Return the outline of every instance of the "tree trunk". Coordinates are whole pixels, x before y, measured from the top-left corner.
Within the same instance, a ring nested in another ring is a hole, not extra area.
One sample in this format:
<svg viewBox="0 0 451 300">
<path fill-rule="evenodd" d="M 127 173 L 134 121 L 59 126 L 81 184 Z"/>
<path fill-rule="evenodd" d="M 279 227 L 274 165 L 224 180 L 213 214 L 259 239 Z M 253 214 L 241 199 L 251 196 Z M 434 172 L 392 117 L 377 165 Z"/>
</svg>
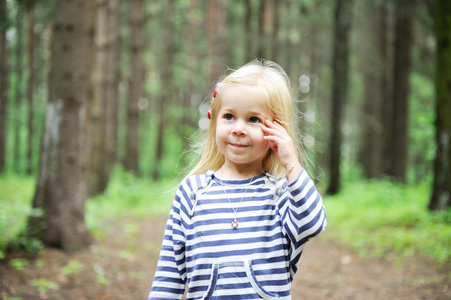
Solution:
<svg viewBox="0 0 451 300">
<path fill-rule="evenodd" d="M 276 54 L 276 49 L 277 45 L 276 38 L 278 23 L 277 12 L 278 14 L 278 0 L 261 0 L 260 8 L 259 41 L 259 46 L 258 57 L 271 60 L 275 60 Z"/>
<path fill-rule="evenodd" d="M 119 0 L 97 1 L 96 48 L 95 81 L 95 95 L 92 99 L 90 114 L 91 120 L 89 163 L 88 195 L 91 196 L 104 192 L 108 185 L 110 178 L 112 168 L 117 160 L 118 134 L 118 107 L 119 103 L 118 92 L 119 70 L 118 64 L 119 58 L 119 14 Z"/>
<path fill-rule="evenodd" d="M 154 180 L 158 180 L 161 175 L 161 163 L 164 153 L 164 149 L 166 122 L 166 110 L 167 104 L 173 96 L 171 85 L 172 77 L 171 62 L 172 64 L 175 52 L 173 40 L 174 30 L 173 18 L 174 4 L 174 0 L 167 0 L 166 17 L 164 23 L 164 41 L 163 39 L 164 47 L 163 62 L 161 70 L 161 80 L 162 88 L 159 101 L 158 128 L 156 148 L 154 163 L 153 178 Z"/>
<path fill-rule="evenodd" d="M 194 114 L 191 100 L 198 93 L 195 82 L 195 76 L 191 76 L 194 74 L 199 74 L 200 70 L 198 62 L 199 60 L 199 51 L 198 46 L 199 42 L 198 33 L 200 29 L 200 20 L 197 16 L 197 12 L 200 8 L 197 0 L 190 0 L 189 3 L 187 17 L 187 25 L 186 40 L 187 56 L 186 67 L 189 75 L 186 79 L 186 94 L 183 98 L 183 111 L 181 136 L 183 140 L 184 150 L 189 147 L 189 137 L 194 129 L 197 125 L 193 117 Z M 187 165 L 186 155 L 183 155 L 183 165 Z"/>
<path fill-rule="evenodd" d="M 209 73 L 209 84 L 219 81 L 224 74 L 226 66 L 227 49 L 228 45 L 226 44 L 227 32 L 227 9 L 225 0 L 210 0 L 207 4 L 207 35 L 208 43 Z"/>
<path fill-rule="evenodd" d="M 307 122 L 305 117 L 307 112 L 314 102 L 312 94 L 304 88 L 301 88 L 301 84 L 300 79 L 302 75 L 310 75 L 314 72 L 314 67 L 311 54 L 311 48 L 314 43 L 310 38 L 308 45 L 301 45 L 301 38 L 307 35 L 309 28 L 306 27 L 304 31 L 299 28 L 300 19 L 308 18 L 307 12 L 303 13 L 299 3 L 286 2 L 282 2 L 279 11 L 285 13 L 281 17 L 285 23 L 277 26 L 277 30 L 284 25 L 286 26 L 280 30 L 285 31 L 284 37 L 277 42 L 273 42 L 280 44 L 280 50 L 276 49 L 277 60 L 283 67 L 291 81 L 296 94 L 298 112 L 300 116 L 297 120 L 296 124 L 302 134 L 300 142 L 305 146 L 304 142 L 307 135 Z M 302 62 L 301 56 L 306 59 Z M 312 86 L 309 83 L 309 88 Z"/>
<path fill-rule="evenodd" d="M 312 39 L 308 35 L 309 28 L 300 29 L 299 26 L 303 19 L 309 18 L 308 11 L 303 12 L 300 3 L 288 2 L 281 2 L 278 9 L 280 21 L 278 24 L 277 29 L 282 31 L 284 33 L 281 38 L 273 42 L 279 45 L 276 49 L 276 60 L 284 69 L 294 84 L 298 83 L 301 70 L 305 65 L 310 72 L 311 72 L 311 67 L 309 59 L 311 52 L 311 47 Z M 309 43 L 301 44 L 301 39 L 309 37 Z M 305 64 L 301 64 L 301 58 L 305 58 Z M 298 86 L 292 86 L 300 92 Z M 311 95 L 302 95 L 308 97 Z M 307 71 L 302 71 L 303 73 Z"/>
<path fill-rule="evenodd" d="M 14 74 L 15 72 L 17 78 L 10 88 L 14 88 L 15 96 L 13 99 L 14 104 L 12 107 L 11 113 L 13 130 L 13 139 L 14 141 L 11 150 L 12 150 L 14 171 L 18 173 L 22 173 L 22 160 L 21 158 L 22 148 L 24 144 L 21 140 L 22 125 L 24 112 L 23 111 L 23 94 L 22 85 L 24 74 L 24 67 L 22 62 L 23 58 L 23 20 L 24 16 L 23 12 L 22 5 L 18 5 L 16 15 L 16 36 L 15 59 Z"/>
<path fill-rule="evenodd" d="M 8 102 L 8 96 L 7 98 L 9 84 L 8 83 L 8 79 L 9 75 L 8 70 L 8 58 L 7 47 L 6 34 L 8 27 L 6 4 L 6 0 L 0 0 L 0 173 L 4 173 L 6 168 L 6 152 L 7 130 Z"/>
<path fill-rule="evenodd" d="M 89 125 L 88 150 L 88 167 L 87 171 L 88 181 L 88 197 L 93 196 L 103 192 L 106 188 L 106 183 L 104 171 L 104 167 L 106 154 L 105 149 L 105 105 L 107 105 L 105 93 L 106 78 L 107 74 L 106 69 L 107 62 L 106 59 L 108 46 L 106 37 L 108 28 L 107 19 L 107 10 L 108 0 L 97 1 L 95 48 L 95 61 L 93 75 L 92 97 L 89 98 Z"/>
<path fill-rule="evenodd" d="M 39 238 L 46 245 L 61 248 L 67 252 L 71 252 L 87 247 L 92 240 L 85 223 L 86 179 L 86 125 L 88 84 L 90 79 L 94 30 L 95 10 L 95 2 L 88 0 L 74 0 L 70 1 L 57 1 L 55 9 L 55 16 L 50 53 L 49 92 L 49 99 L 46 111 L 46 120 L 42 144 L 40 165 L 36 189 L 33 201 L 33 207 L 42 209 L 43 213 L 42 217 L 30 217 L 28 224 L 29 233 Z"/>
<path fill-rule="evenodd" d="M 380 9 L 379 17 L 380 15 L 378 39 L 378 55 L 381 66 L 382 76 L 379 84 L 382 100 L 382 106 L 379 112 L 381 116 L 380 118 L 382 122 L 382 138 L 381 143 L 382 143 L 380 167 L 380 176 L 387 173 L 390 169 L 391 163 L 392 150 L 390 145 L 391 135 L 390 133 L 393 127 L 392 121 L 393 122 L 392 116 L 393 112 L 391 83 L 393 78 L 392 69 L 392 55 L 393 47 L 388 36 L 389 28 L 391 28 L 390 23 L 390 17 L 393 12 L 389 8 L 388 0 L 385 1 L 380 4 L 379 11 Z"/>
<path fill-rule="evenodd" d="M 119 117 L 119 92 L 118 87 L 120 79 L 120 70 L 119 66 L 120 56 L 120 44 L 119 39 L 120 23 L 119 12 L 121 0 L 108 0 L 108 26 L 107 39 L 108 43 L 107 60 L 107 79 L 106 84 L 105 99 L 107 102 L 105 114 L 106 120 L 106 133 L 104 137 L 106 140 L 106 153 L 107 161 L 105 164 L 105 180 L 104 184 L 106 188 L 110 178 L 111 171 L 118 160 L 118 139 Z M 140 25 L 144 28 L 144 23 Z M 144 64 L 143 69 L 142 73 L 144 73 Z M 142 74 L 143 80 L 144 78 L 144 74 Z"/>
<path fill-rule="evenodd" d="M 332 76 L 333 80 L 332 97 L 331 128 L 329 145 L 330 151 L 329 169 L 330 175 L 330 180 L 327 192 L 329 194 L 335 194 L 339 192 L 341 183 L 340 170 L 341 155 L 340 151 L 342 139 L 341 133 L 342 117 L 346 102 L 348 83 L 348 71 L 349 37 L 351 17 L 351 12 L 352 0 L 336 0 L 335 19 L 334 50 L 332 64 L 333 62 L 333 72 Z"/>
<path fill-rule="evenodd" d="M 309 54 L 310 76 L 310 92 L 309 105 L 313 114 L 311 120 L 311 125 L 314 147 L 317 148 L 317 141 L 327 141 L 327 134 L 326 130 L 317 130 L 318 120 L 323 120 L 324 124 L 321 124 L 321 128 L 330 128 L 330 124 L 328 122 L 330 111 L 330 103 L 327 101 L 320 101 L 327 97 L 327 92 L 320 86 L 323 84 L 318 84 L 318 80 L 321 76 L 321 62 L 326 60 L 325 58 L 328 53 L 321 41 L 325 30 L 324 26 L 318 26 L 310 21 L 307 35 L 309 38 L 308 48 L 310 48 Z M 313 178 L 319 178 L 328 167 L 329 153 L 326 151 L 312 151 L 308 158 L 315 162 L 311 168 Z M 324 9 L 321 7 L 325 4 L 316 1 L 310 10 L 315 13 Z"/>
<path fill-rule="evenodd" d="M 139 175 L 139 145 L 138 141 L 139 135 L 139 110 L 138 106 L 139 100 L 143 97 L 144 63 L 142 58 L 144 47 L 144 19 L 143 0 L 133 0 L 131 3 L 131 16 L 130 20 L 131 26 L 131 73 L 129 94 L 127 108 L 127 138 L 126 153 L 124 162 L 124 166 L 127 170 Z"/>
<path fill-rule="evenodd" d="M 382 130 L 383 126 L 382 114 L 380 113 L 384 99 L 384 91 L 381 87 L 384 76 L 385 57 L 379 55 L 383 47 L 380 43 L 387 43 L 383 37 L 386 33 L 387 26 L 385 26 L 387 18 L 385 10 L 381 9 L 382 4 L 375 5 L 374 3 L 368 3 L 365 9 L 363 17 L 368 21 L 362 23 L 362 27 L 360 33 L 360 50 L 362 58 L 359 65 L 363 74 L 363 86 L 364 92 L 363 96 L 362 119 L 361 144 L 359 156 L 359 160 L 361 164 L 366 178 L 378 178 L 381 174 L 381 169 L 383 145 L 383 134 Z"/>
<path fill-rule="evenodd" d="M 451 109 L 451 2 L 447 0 L 438 0 L 436 3 L 436 36 L 437 44 L 436 67 L 436 119 L 435 123 L 436 129 L 436 155 L 434 163 L 434 180 L 432 190 L 432 194 L 429 205 L 429 210 L 445 210 L 451 206 Z"/>
<path fill-rule="evenodd" d="M 393 72 L 394 76 L 393 81 L 393 90 L 391 122 L 392 130 L 386 133 L 389 135 L 389 143 L 388 147 L 391 151 L 391 155 L 386 158 L 390 163 L 389 168 L 385 174 L 392 176 L 401 182 L 406 182 L 406 176 L 407 151 L 408 137 L 408 108 L 409 86 L 409 78 L 411 67 L 411 53 L 413 42 L 413 21 L 412 19 L 414 3 L 408 0 L 398 0 L 396 8 L 395 41 Z"/>
<path fill-rule="evenodd" d="M 256 54 L 254 49 L 254 45 L 257 40 L 254 35 L 252 24 L 253 9 L 251 0 L 245 0 L 244 2 L 245 7 L 244 28 L 245 32 L 244 33 L 246 36 L 245 42 L 246 52 L 246 60 L 249 61 L 256 57 Z"/>
<path fill-rule="evenodd" d="M 31 175 L 33 170 L 33 151 L 34 129 L 34 109 L 33 105 L 34 79 L 35 74 L 34 71 L 34 60 L 35 38 L 34 34 L 35 18 L 35 7 L 33 3 L 29 8 L 28 13 L 28 67 L 29 75 L 27 85 L 27 101 L 28 115 L 27 148 L 26 171 L 27 175 Z"/>
</svg>

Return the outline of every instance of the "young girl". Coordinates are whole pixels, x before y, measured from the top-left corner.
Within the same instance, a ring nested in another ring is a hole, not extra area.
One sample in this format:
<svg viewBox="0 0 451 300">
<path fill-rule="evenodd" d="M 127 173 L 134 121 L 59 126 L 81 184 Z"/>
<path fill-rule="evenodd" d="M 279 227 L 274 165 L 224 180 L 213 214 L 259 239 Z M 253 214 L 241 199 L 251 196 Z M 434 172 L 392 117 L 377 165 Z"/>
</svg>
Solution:
<svg viewBox="0 0 451 300">
<path fill-rule="evenodd" d="M 149 299 L 181 299 L 187 287 L 187 299 L 291 299 L 290 289 L 305 243 L 326 228 L 326 217 L 321 197 L 308 175 L 299 162 L 296 147 L 292 101 L 290 84 L 286 74 L 276 63 L 256 60 L 233 72 L 217 85 L 214 92 L 209 113 L 210 123 L 202 157 L 189 176 L 183 180 L 177 191 L 167 223 L 158 264 Z"/>
</svg>

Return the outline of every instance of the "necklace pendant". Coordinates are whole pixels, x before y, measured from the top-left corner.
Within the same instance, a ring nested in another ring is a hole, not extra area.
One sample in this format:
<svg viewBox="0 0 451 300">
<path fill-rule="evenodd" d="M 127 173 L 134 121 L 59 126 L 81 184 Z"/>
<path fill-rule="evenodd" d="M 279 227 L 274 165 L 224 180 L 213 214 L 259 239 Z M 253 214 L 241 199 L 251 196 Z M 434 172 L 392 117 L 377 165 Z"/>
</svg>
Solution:
<svg viewBox="0 0 451 300">
<path fill-rule="evenodd" d="M 239 225 L 238 221 L 236 219 L 231 223 L 231 227 L 234 229 L 236 229 Z"/>
</svg>

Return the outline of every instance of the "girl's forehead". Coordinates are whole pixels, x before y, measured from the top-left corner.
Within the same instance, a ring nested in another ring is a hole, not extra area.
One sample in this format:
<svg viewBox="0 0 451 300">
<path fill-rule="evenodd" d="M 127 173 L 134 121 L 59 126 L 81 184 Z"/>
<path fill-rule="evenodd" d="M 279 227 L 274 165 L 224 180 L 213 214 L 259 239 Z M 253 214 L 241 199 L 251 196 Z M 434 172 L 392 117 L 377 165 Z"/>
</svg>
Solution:
<svg viewBox="0 0 451 300">
<path fill-rule="evenodd" d="M 221 108 L 229 108 L 242 109 L 251 108 L 252 110 L 267 111 L 269 108 L 268 104 L 265 98 L 261 93 L 257 93 L 249 89 L 240 87 L 228 87 L 222 91 L 221 100 Z"/>
</svg>

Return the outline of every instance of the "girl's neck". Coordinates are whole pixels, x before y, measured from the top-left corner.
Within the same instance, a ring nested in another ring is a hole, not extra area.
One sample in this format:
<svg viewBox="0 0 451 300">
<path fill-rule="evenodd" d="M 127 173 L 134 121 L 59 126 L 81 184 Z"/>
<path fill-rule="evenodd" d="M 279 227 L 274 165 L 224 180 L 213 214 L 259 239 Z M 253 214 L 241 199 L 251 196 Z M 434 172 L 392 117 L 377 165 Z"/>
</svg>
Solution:
<svg viewBox="0 0 451 300">
<path fill-rule="evenodd" d="M 263 173 L 264 171 L 262 167 L 257 169 L 255 168 L 248 167 L 238 168 L 231 168 L 225 164 L 217 171 L 221 178 L 226 179 L 246 179 L 255 177 Z"/>
</svg>

